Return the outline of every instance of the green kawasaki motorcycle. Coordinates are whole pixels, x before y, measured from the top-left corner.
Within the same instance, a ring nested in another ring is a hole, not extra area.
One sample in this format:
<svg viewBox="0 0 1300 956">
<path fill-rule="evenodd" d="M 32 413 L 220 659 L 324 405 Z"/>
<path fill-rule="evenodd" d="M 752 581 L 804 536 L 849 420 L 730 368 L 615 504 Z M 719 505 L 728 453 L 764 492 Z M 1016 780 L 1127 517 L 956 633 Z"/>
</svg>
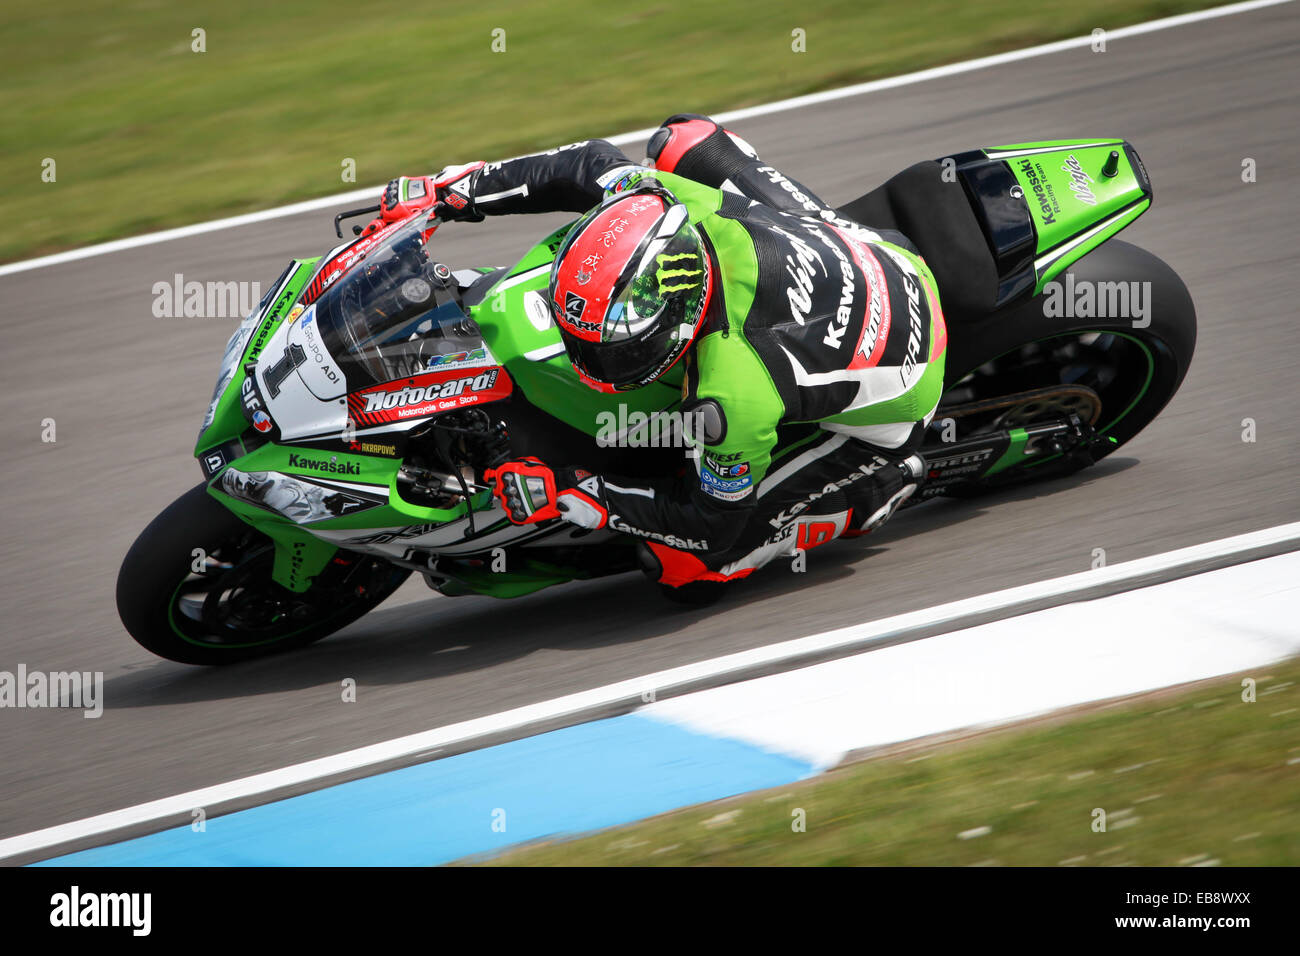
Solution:
<svg viewBox="0 0 1300 956">
<path fill-rule="evenodd" d="M 294 261 L 230 339 L 195 449 L 205 480 L 170 504 L 137 538 L 118 573 L 117 604 L 124 626 L 142 646 L 168 659 L 195 664 L 227 663 L 311 643 L 353 622 L 391 594 L 414 570 L 442 595 L 516 596 L 558 583 L 633 570 L 637 565 L 635 539 L 606 530 L 588 531 L 560 521 L 512 526 L 483 481 L 484 468 L 523 454 L 633 477 L 671 473 L 682 466 L 679 377 L 611 397 L 584 387 L 572 371 L 545 299 L 551 263 L 567 227 L 550 235 L 510 268 L 453 270 L 431 254 L 438 220 L 421 214 L 378 231 L 354 229 L 358 237 L 321 257 Z M 1137 153 L 1122 140 L 1074 140 L 975 150 L 917 164 L 836 212 L 867 227 L 899 229 L 916 243 L 936 274 L 950 335 L 945 393 L 922 453 L 929 468 L 913 503 L 1053 477 L 1090 465 L 1139 433 L 1170 401 L 1188 369 L 1195 343 L 1195 310 L 1184 283 L 1160 258 L 1112 238 L 1151 206 L 1152 189 Z M 816 503 L 779 532 L 800 548 L 818 541 Z"/>
</svg>

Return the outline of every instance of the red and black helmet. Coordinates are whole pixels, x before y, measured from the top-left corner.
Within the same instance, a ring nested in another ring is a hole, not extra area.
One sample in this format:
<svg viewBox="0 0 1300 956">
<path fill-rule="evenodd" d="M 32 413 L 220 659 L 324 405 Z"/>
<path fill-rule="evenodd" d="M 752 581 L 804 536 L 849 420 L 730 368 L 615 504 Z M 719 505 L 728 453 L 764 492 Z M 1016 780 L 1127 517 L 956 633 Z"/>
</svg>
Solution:
<svg viewBox="0 0 1300 956">
<path fill-rule="evenodd" d="M 687 208 L 659 183 L 649 179 L 631 190 L 614 194 L 575 223 L 566 236 L 552 266 L 549 288 L 550 305 L 570 359 L 583 382 L 598 391 L 612 392 L 641 387 L 662 376 L 681 358 L 700 330 L 713 285 L 711 261 L 698 229 L 690 221 Z"/>
</svg>

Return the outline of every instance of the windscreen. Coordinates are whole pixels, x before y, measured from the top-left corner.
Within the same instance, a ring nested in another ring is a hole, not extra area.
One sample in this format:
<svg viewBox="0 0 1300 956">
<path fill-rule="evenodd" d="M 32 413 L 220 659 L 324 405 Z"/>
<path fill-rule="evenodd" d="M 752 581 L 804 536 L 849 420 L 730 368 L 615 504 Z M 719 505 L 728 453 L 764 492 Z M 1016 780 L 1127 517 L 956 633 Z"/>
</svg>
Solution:
<svg viewBox="0 0 1300 956">
<path fill-rule="evenodd" d="M 349 390 L 417 375 L 439 365 L 448 356 L 476 349 L 484 344 L 478 329 L 448 290 L 449 272 L 430 258 L 425 247 L 431 231 L 423 217 L 418 217 L 371 250 L 316 300 L 316 315 L 324 345 L 345 374 Z"/>
</svg>

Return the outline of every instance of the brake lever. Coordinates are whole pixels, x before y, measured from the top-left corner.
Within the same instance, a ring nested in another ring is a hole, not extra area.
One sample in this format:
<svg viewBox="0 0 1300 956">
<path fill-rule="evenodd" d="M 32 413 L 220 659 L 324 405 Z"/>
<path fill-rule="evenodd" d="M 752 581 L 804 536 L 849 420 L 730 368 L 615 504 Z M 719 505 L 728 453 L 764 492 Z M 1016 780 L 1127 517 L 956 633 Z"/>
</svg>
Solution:
<svg viewBox="0 0 1300 956">
<path fill-rule="evenodd" d="M 362 215 L 368 215 L 375 212 L 380 212 L 382 208 L 381 204 L 377 204 L 372 206 L 343 211 L 336 215 L 333 220 L 337 237 L 341 239 L 343 236 L 340 223 L 344 219 Z M 354 234 L 356 234 L 358 227 L 354 227 Z"/>
</svg>

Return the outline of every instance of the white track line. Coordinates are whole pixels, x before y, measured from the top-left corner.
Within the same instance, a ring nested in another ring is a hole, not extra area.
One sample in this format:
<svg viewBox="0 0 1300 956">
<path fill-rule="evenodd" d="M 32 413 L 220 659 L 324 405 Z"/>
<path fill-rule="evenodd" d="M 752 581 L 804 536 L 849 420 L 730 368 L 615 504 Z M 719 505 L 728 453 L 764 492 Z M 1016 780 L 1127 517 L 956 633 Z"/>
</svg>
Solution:
<svg viewBox="0 0 1300 956">
<path fill-rule="evenodd" d="M 1300 655 L 1300 631 L 1295 624 L 1300 605 L 1300 550 L 1078 602 L 1069 603 L 835 659 L 660 700 L 635 711 L 641 718 L 662 720 L 704 736 L 743 742 L 765 751 L 788 755 L 822 770 L 834 766 L 852 752 L 973 728 L 988 728 L 1078 706 L 1247 671 Z"/>
<path fill-rule="evenodd" d="M 1191 569 L 1209 561 L 1285 543 L 1300 543 L 1300 521 L 1132 561 L 1022 586 L 687 665 L 491 715 L 453 724 L 224 783 L 0 840 L 0 860 L 123 829 L 185 815 L 197 807 L 213 808 L 218 805 L 413 756 L 606 709 L 636 700 L 651 688 L 660 696 L 709 680 L 807 658 L 816 654 L 865 646 L 909 632 L 969 619 L 973 616 L 1047 599 L 1069 600 L 1070 595 L 1181 568 Z"/>
<path fill-rule="evenodd" d="M 1 276 L 221 230 L 331 207 L 341 204 L 374 199 L 382 188 L 382 184 L 294 204 L 122 239 L 0 266 Z M 1003 64 L 1089 46 L 1094 38 L 1088 35 L 970 60 L 714 115 L 717 121 L 727 123 L 970 72 Z M 1169 17 L 1106 31 L 1107 42 L 1292 2 L 1288 0 L 1251 0 L 1245 2 Z M 652 127 L 609 137 L 611 143 L 622 145 L 647 139 L 656 127 Z"/>
</svg>

